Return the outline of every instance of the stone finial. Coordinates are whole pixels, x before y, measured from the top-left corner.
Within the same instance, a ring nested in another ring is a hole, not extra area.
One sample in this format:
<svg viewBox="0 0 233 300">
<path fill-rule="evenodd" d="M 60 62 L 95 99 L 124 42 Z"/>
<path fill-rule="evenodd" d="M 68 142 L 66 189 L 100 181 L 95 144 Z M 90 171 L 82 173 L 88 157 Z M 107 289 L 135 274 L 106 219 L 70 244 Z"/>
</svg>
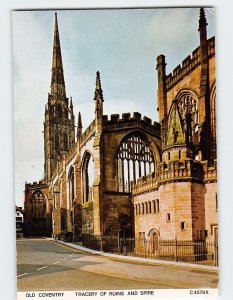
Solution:
<svg viewBox="0 0 233 300">
<path fill-rule="evenodd" d="M 78 116 L 78 121 L 77 128 L 82 129 L 82 122 L 81 118 L 81 114 L 79 111 Z"/>
<path fill-rule="evenodd" d="M 200 10 L 199 25 L 199 30 L 200 32 L 201 28 L 206 27 L 208 24 L 206 19 L 205 12 L 203 7 L 201 7 Z"/>
<path fill-rule="evenodd" d="M 101 86 L 100 73 L 98 70 L 96 73 L 96 85 L 94 99 L 95 101 L 100 100 L 103 102 L 104 102 L 102 88 Z"/>
</svg>

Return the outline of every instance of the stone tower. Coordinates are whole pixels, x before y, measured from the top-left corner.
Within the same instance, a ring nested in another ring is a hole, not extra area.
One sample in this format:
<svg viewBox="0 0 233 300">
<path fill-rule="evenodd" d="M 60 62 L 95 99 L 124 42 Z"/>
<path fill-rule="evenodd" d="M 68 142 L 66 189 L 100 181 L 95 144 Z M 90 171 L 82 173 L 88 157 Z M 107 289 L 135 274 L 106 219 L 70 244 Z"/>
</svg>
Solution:
<svg viewBox="0 0 233 300">
<path fill-rule="evenodd" d="M 75 142 L 75 120 L 73 110 L 72 97 L 70 100 L 66 97 L 66 93 L 63 69 L 62 59 L 58 27 L 57 14 L 55 14 L 54 40 L 53 49 L 52 68 L 50 92 L 48 95 L 48 101 L 45 110 L 44 133 L 44 175 L 47 182 L 49 181 L 58 162 L 61 159 L 63 155 L 67 153 Z"/>
</svg>

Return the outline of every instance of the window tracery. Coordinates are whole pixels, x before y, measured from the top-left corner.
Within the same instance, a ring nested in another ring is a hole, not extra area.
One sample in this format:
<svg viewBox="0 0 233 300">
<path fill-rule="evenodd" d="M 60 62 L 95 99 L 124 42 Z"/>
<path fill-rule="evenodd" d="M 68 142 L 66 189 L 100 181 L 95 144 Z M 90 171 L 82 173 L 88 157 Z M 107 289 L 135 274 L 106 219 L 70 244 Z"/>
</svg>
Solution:
<svg viewBox="0 0 233 300">
<path fill-rule="evenodd" d="M 199 122 L 199 113 L 197 104 L 197 100 L 190 94 L 185 94 L 181 96 L 178 102 L 178 108 L 182 118 L 184 120 L 186 119 L 186 115 L 189 114 L 191 115 L 193 123 L 196 124 Z"/>
<path fill-rule="evenodd" d="M 196 96 L 192 92 L 188 91 L 182 91 L 179 97 L 178 98 L 178 109 L 183 123 L 184 129 L 186 133 L 186 140 L 190 142 L 198 143 L 198 135 L 197 137 L 199 119 L 198 100 Z"/>
<path fill-rule="evenodd" d="M 33 218 L 35 219 L 44 218 L 46 214 L 46 200 L 44 195 L 41 191 L 38 191 L 34 192 L 30 199 L 32 207 L 31 210 L 32 219 Z"/>
<path fill-rule="evenodd" d="M 144 137 L 138 133 L 134 133 L 133 135 L 127 137 L 120 143 L 117 155 L 118 184 L 118 191 L 123 192 L 131 192 L 131 180 L 137 180 L 139 177 L 148 175 L 150 173 L 154 172 L 155 168 L 154 156 L 148 142 L 145 137 Z"/>
</svg>

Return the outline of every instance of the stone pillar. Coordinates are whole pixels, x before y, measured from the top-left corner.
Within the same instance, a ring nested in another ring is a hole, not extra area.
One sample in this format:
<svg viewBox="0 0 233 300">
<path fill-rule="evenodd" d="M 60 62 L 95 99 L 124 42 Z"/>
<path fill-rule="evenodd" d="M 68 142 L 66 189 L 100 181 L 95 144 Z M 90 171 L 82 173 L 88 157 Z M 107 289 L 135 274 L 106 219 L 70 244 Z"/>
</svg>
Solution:
<svg viewBox="0 0 233 300">
<path fill-rule="evenodd" d="M 100 147 L 101 141 L 101 135 L 97 134 L 94 139 L 93 151 L 94 161 L 94 178 L 95 178 L 93 186 L 93 230 L 93 234 L 97 236 L 101 235 L 101 219 L 100 221 L 101 216 L 100 214 L 101 210 L 100 206 L 101 192 L 101 157 L 100 153 L 101 153 Z"/>
<path fill-rule="evenodd" d="M 53 233 L 53 237 L 56 238 L 61 232 L 61 223 L 60 206 L 60 192 L 59 190 L 55 190 L 54 193 L 54 201 L 55 205 L 53 209 L 52 215 Z"/>
<path fill-rule="evenodd" d="M 163 55 L 161 55 L 157 57 L 157 68 L 156 66 L 158 81 L 158 88 L 157 92 L 158 106 L 159 118 L 159 122 L 165 121 L 166 123 L 167 115 L 167 103 L 166 84 L 166 67 L 165 56 Z"/>
<path fill-rule="evenodd" d="M 199 107 L 199 120 L 200 124 L 199 131 L 200 143 L 202 154 L 202 158 L 205 160 L 210 158 L 210 151 L 211 143 L 210 138 L 211 134 L 210 129 L 210 106 L 209 83 L 209 72 L 208 51 L 207 28 L 207 23 L 204 10 L 202 7 L 200 10 L 199 28 L 200 38 L 200 62 L 201 66 L 200 83 Z"/>
</svg>

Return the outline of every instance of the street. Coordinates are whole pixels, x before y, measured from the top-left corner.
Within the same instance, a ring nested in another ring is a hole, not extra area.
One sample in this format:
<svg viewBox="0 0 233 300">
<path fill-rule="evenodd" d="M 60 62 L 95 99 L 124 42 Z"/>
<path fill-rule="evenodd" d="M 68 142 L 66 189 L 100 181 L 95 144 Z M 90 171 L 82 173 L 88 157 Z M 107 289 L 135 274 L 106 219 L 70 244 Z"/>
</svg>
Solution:
<svg viewBox="0 0 233 300">
<path fill-rule="evenodd" d="M 218 288 L 218 275 L 214 272 L 206 270 L 194 270 L 186 268 L 182 268 L 166 266 L 154 266 L 147 264 L 127 262 L 123 262 L 105 257 L 84 253 L 46 239 L 19 239 L 17 242 L 17 285 L 18 291 L 61 290 L 80 290 L 129 289 L 151 289 L 174 288 Z"/>
</svg>

